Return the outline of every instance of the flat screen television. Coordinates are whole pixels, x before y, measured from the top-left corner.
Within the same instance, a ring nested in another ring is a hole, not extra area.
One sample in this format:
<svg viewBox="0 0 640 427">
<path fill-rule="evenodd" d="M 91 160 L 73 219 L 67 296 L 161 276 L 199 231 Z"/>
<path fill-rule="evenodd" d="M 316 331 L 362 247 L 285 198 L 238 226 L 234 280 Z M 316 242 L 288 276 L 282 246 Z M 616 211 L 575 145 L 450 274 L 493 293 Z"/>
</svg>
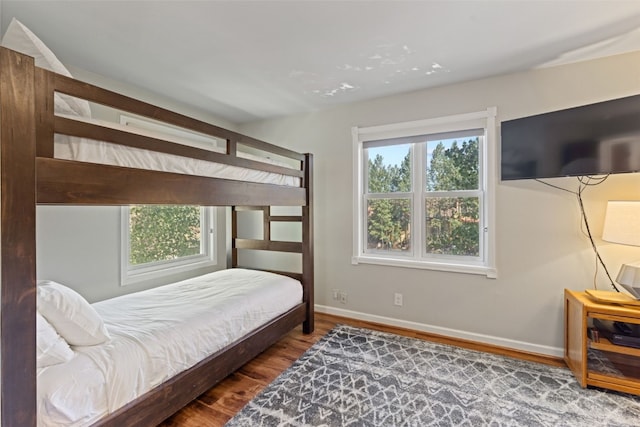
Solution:
<svg viewBox="0 0 640 427">
<path fill-rule="evenodd" d="M 557 111 L 501 122 L 501 180 L 508 180 L 570 176 L 580 176 L 635 172 L 640 171 L 640 95 L 628 97 Z"/>
</svg>

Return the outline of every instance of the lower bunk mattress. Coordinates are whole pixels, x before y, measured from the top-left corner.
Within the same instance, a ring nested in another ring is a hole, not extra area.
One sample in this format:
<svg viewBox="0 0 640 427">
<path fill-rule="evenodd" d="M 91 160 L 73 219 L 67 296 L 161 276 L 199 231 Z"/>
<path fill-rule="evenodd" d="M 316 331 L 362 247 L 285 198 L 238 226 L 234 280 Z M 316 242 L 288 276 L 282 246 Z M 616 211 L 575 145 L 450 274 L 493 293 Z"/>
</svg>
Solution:
<svg viewBox="0 0 640 427">
<path fill-rule="evenodd" d="M 302 287 L 299 281 L 285 276 L 265 272 L 241 269 L 229 269 L 160 287 L 99 302 L 92 305 L 102 318 L 111 337 L 106 343 L 94 346 L 74 347 L 75 356 L 67 362 L 38 369 L 38 398 L 37 405 L 39 426 L 85 426 L 93 423 L 214 353 L 235 342 L 262 325 L 302 303 Z"/>
</svg>

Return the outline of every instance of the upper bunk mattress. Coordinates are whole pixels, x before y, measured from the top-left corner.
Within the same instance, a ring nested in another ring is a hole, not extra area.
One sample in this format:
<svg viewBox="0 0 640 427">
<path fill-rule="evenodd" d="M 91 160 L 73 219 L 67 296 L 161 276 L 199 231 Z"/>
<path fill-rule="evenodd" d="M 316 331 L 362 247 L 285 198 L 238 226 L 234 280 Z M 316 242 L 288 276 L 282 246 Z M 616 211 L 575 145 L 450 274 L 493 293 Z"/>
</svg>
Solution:
<svg viewBox="0 0 640 427">
<path fill-rule="evenodd" d="M 111 337 L 107 343 L 95 346 L 74 347 L 75 357 L 68 362 L 38 369 L 38 426 L 82 426 L 89 425 L 239 339 L 302 302 L 302 286 L 297 280 L 272 273 L 234 268 L 220 271 L 164 286 L 95 303 L 93 306 L 103 319 Z"/>
<path fill-rule="evenodd" d="M 300 178 L 293 176 L 213 162 L 176 155 L 157 152 L 107 142 L 56 134 L 54 140 L 54 157 L 61 159 L 133 168 L 225 179 L 299 187 L 301 182 Z M 184 139 L 154 131 L 126 126 L 99 120 L 61 114 L 60 116 L 90 123 L 97 124 L 101 126 L 164 140 L 178 144 L 189 146 L 193 145 Z M 292 168 L 292 165 L 266 157 L 238 151 L 237 157 L 243 158 L 269 164 Z M 207 147 L 208 150 L 224 154 L 224 150 L 218 147 Z"/>
</svg>

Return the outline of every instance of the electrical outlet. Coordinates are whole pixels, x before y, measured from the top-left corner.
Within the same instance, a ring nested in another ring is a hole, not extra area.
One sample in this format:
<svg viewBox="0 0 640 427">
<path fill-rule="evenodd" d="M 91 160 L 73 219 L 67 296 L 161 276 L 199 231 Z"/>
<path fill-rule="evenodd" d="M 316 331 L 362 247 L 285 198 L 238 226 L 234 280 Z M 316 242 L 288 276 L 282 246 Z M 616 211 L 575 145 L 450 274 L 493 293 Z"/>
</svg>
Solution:
<svg viewBox="0 0 640 427">
<path fill-rule="evenodd" d="M 332 292 L 332 296 L 333 300 L 339 300 L 339 289 L 333 289 Z"/>
<path fill-rule="evenodd" d="M 394 305 L 399 306 L 403 306 L 403 294 L 401 293 L 395 293 L 394 296 Z"/>
<path fill-rule="evenodd" d="M 339 293 L 339 301 L 343 304 L 347 304 L 347 292 L 342 291 L 340 292 Z"/>
</svg>

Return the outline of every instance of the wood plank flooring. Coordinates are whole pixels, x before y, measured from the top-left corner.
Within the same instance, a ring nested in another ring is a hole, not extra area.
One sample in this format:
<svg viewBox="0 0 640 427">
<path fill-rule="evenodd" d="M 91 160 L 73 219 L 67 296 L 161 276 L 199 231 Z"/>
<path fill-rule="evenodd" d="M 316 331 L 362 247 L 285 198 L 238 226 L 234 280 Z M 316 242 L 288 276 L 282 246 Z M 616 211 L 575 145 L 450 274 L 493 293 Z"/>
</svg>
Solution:
<svg viewBox="0 0 640 427">
<path fill-rule="evenodd" d="M 454 345 L 557 366 L 566 367 L 562 359 L 511 350 L 415 331 L 329 315 L 316 312 L 315 330 L 312 334 L 306 335 L 302 333 L 301 326 L 295 329 L 277 343 L 213 388 L 208 391 L 161 424 L 162 427 L 213 427 L 222 426 L 237 412 L 297 359 L 318 340 L 339 323 L 398 334 L 436 342 Z"/>
</svg>

